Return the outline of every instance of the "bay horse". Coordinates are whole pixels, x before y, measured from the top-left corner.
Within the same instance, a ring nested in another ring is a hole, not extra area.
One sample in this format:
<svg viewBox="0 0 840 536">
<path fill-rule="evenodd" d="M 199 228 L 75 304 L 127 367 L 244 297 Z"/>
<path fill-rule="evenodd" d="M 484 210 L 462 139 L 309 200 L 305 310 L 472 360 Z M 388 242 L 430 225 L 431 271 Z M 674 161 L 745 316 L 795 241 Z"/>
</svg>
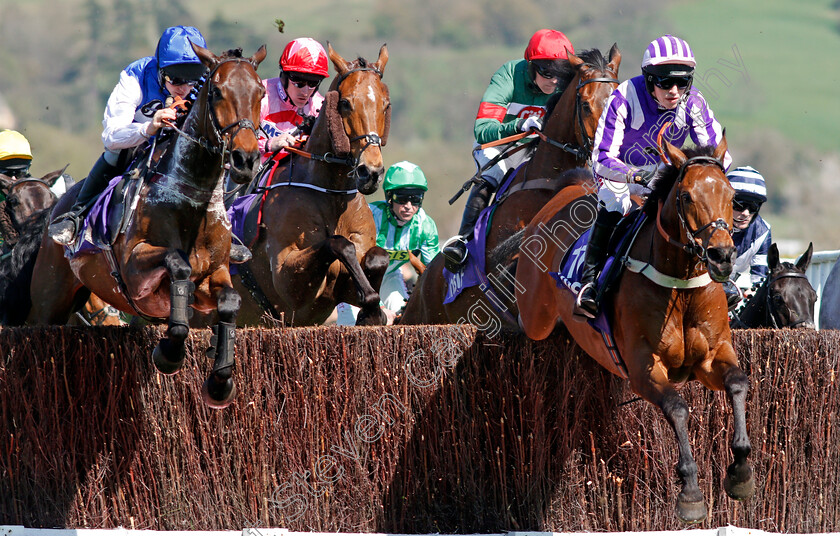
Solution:
<svg viewBox="0 0 840 536">
<path fill-rule="evenodd" d="M 509 314 L 497 315 L 497 308 L 477 285 L 466 289 L 451 303 L 444 304 L 448 286 L 443 276 L 444 258 L 440 254 L 429 263 L 424 274 L 418 281 L 400 320 L 400 324 L 434 324 L 468 322 L 484 327 L 494 324 L 517 330 L 515 289 L 509 288 L 518 252 L 498 247 L 524 228 L 535 214 L 548 202 L 557 191 L 569 185 L 592 181 L 591 171 L 587 168 L 593 139 L 601 113 L 608 98 L 619 82 L 617 78 L 622 55 L 614 43 L 606 59 L 598 49 L 568 55 L 570 70 L 566 76 L 567 88 L 556 101 L 550 103 L 544 127 L 533 155 L 517 173 L 504 197 L 496 200 L 487 238 L 485 267 L 491 284 L 495 289 L 495 299 L 502 302 Z"/>
<path fill-rule="evenodd" d="M 768 261 L 769 273 L 757 288 L 752 296 L 733 315 L 730 323 L 732 328 L 794 328 L 815 329 L 814 312 L 817 295 L 805 274 L 810 263 L 813 251 L 812 242 L 795 263 L 781 262 L 777 245 L 773 242 L 768 253 Z"/>
<path fill-rule="evenodd" d="M 215 344 L 208 353 L 214 358 L 213 368 L 202 389 L 203 400 L 211 407 L 221 408 L 232 402 L 236 392 L 233 380 L 235 320 L 241 301 L 233 288 L 228 267 L 231 238 L 230 226 L 223 203 L 223 178 L 227 170 L 236 183 L 249 182 L 260 160 L 256 130 L 264 88 L 255 69 L 266 56 L 265 45 L 249 58 L 243 58 L 239 49 L 217 56 L 205 48 L 193 45 L 194 51 L 209 71 L 196 99 L 160 160 L 150 168 L 155 173 L 143 181 L 130 223 L 122 229 L 110 248 L 65 259 L 63 248 L 44 235 L 35 265 L 31 288 L 32 308 L 27 319 L 30 324 L 64 324 L 72 310 L 75 295 L 85 286 L 119 310 L 157 322 L 168 322 L 168 330 L 153 352 L 154 363 L 161 372 L 174 375 L 184 363 L 190 304 L 201 313 L 218 310 L 219 322 L 215 327 Z M 54 213 L 64 212 L 79 190 L 75 188 L 61 198 Z"/>
<path fill-rule="evenodd" d="M 301 326 L 323 324 L 338 303 L 345 302 L 361 307 L 357 325 L 386 323 L 380 307 L 378 290 L 388 263 L 388 253 L 376 245 L 376 226 L 364 196 L 374 193 L 382 182 L 384 169 L 381 148 L 386 143 L 390 122 L 390 101 L 388 88 L 381 80 L 388 60 L 387 46 L 382 45 L 375 63 L 360 57 L 352 61 L 345 60 L 328 42 L 328 55 L 337 73 L 331 84 L 311 134 L 302 149 L 289 148 L 288 164 L 273 171 L 266 191 L 259 235 L 251 247 L 253 259 L 238 267 L 240 277 L 237 286 L 245 297 L 240 320 L 242 324 L 258 324 L 265 312 L 288 325 Z"/>
<path fill-rule="evenodd" d="M 586 229 L 583 214 L 596 214 L 596 196 L 584 186 L 571 186 L 560 192 L 527 226 L 523 240 L 541 241 L 543 247 L 526 248 L 536 254 L 521 254 L 515 280 L 524 290 L 519 296 L 519 321 L 526 335 L 538 341 L 547 338 L 561 322 L 581 348 L 612 374 L 629 379 L 631 389 L 642 398 L 659 407 L 675 433 L 680 451 L 676 471 L 682 485 L 677 501 L 677 516 L 685 522 L 696 523 L 706 518 L 706 506 L 697 479 L 697 466 L 691 451 L 687 426 L 690 410 L 676 387 L 694 378 L 713 390 L 725 390 L 733 409 L 734 431 L 730 447 L 735 459 L 728 469 L 724 484 L 729 496 L 742 501 L 753 494 L 755 487 L 752 470 L 747 460 L 752 448 L 746 430 L 746 403 L 749 379 L 739 366 L 732 342 L 725 294 L 722 285 L 732 271 L 736 251 L 731 236 L 733 228 L 732 203 L 734 191 L 725 176 L 722 163 L 726 150 L 725 136 L 718 148 L 702 147 L 682 151 L 666 142 L 663 151 L 671 163 L 652 185 L 653 190 L 643 207 L 646 217 L 627 255 L 620 260 L 628 267 L 613 286 L 615 292 L 602 301 L 602 309 L 611 323 L 615 345 L 612 352 L 607 349 L 604 336 L 589 323 L 573 318 L 576 293 L 558 285 L 553 274 L 575 241 Z"/>
</svg>

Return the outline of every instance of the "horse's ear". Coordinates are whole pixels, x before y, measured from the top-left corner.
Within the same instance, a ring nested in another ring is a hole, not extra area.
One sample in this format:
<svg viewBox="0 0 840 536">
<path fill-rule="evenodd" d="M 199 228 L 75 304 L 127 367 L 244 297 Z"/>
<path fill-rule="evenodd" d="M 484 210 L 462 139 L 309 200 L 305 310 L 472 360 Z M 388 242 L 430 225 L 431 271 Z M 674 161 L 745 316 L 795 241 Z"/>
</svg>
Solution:
<svg viewBox="0 0 840 536">
<path fill-rule="evenodd" d="M 334 66 L 336 70 L 338 76 L 337 78 L 341 77 L 344 73 L 348 71 L 350 67 L 347 61 L 340 55 L 334 50 L 329 41 L 327 41 L 328 49 L 328 55 Z"/>
<path fill-rule="evenodd" d="M 260 63 L 264 60 L 267 54 L 267 49 L 264 43 L 255 53 L 249 60 L 254 66 L 256 69 Z"/>
<path fill-rule="evenodd" d="M 4 191 L 4 192 L 9 190 L 14 182 L 14 179 L 4 174 L 0 174 L 0 190 Z"/>
<path fill-rule="evenodd" d="M 804 272 L 810 264 L 813 251 L 813 244 L 811 241 L 808 248 L 796 262 L 796 267 Z"/>
<path fill-rule="evenodd" d="M 769 249 L 767 258 L 769 270 L 772 272 L 778 269 L 780 265 L 780 257 L 778 248 L 775 242 L 771 244 Z"/>
<path fill-rule="evenodd" d="M 616 77 L 618 74 L 619 68 L 621 61 L 621 53 L 615 42 L 610 49 L 609 54 L 609 61 L 608 68 Z"/>
<path fill-rule="evenodd" d="M 58 170 L 53 171 L 41 177 L 41 180 L 47 183 L 52 187 L 56 183 L 59 178 L 61 178 L 64 172 L 69 165 L 69 163 L 62 168 Z"/>
<path fill-rule="evenodd" d="M 663 143 L 662 150 L 671 164 L 677 168 L 681 168 L 687 159 L 686 155 L 678 148 L 663 139 Z"/>
<path fill-rule="evenodd" d="M 389 56 L 388 54 L 387 45 L 384 43 L 380 49 L 378 58 L 376 62 L 371 65 L 378 70 L 382 74 L 388 61 Z"/>
<path fill-rule="evenodd" d="M 209 50 L 205 48 L 190 41 L 193 50 L 201 61 L 208 69 L 212 69 L 218 62 L 218 57 Z"/>
<path fill-rule="evenodd" d="M 568 49 L 566 49 L 567 57 L 569 62 L 573 67 L 577 68 L 585 62 L 580 58 L 572 53 L 570 53 Z"/>
<path fill-rule="evenodd" d="M 726 139 L 725 128 L 722 134 L 721 141 L 715 149 L 713 155 L 719 162 L 723 163 L 728 148 L 728 144 Z"/>
</svg>

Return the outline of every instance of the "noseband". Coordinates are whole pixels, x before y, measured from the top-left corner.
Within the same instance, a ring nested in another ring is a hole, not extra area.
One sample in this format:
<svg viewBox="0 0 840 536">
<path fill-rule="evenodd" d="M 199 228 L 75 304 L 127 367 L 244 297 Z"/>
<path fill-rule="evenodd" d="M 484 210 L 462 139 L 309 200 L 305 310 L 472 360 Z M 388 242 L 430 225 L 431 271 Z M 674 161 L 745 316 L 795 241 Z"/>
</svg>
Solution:
<svg viewBox="0 0 840 536">
<path fill-rule="evenodd" d="M 681 226 L 685 233 L 688 243 L 679 242 L 671 238 L 664 229 L 661 223 L 662 201 L 660 200 L 656 223 L 660 234 L 671 244 L 685 251 L 690 255 L 698 257 L 701 262 L 707 262 L 707 250 L 709 241 L 716 230 L 725 230 L 731 235 L 734 231 L 723 218 L 718 218 L 695 230 L 691 229 L 686 220 L 684 207 L 681 200 L 681 196 L 676 195 L 676 210 Z M 676 184 L 680 183 L 684 177 L 689 166 L 694 164 L 703 165 L 714 165 L 724 171 L 723 164 L 715 158 L 707 156 L 697 156 L 688 159 L 679 170 L 679 174 L 676 180 Z M 711 230 L 701 244 L 696 240 L 699 234 L 711 228 Z"/>
</svg>

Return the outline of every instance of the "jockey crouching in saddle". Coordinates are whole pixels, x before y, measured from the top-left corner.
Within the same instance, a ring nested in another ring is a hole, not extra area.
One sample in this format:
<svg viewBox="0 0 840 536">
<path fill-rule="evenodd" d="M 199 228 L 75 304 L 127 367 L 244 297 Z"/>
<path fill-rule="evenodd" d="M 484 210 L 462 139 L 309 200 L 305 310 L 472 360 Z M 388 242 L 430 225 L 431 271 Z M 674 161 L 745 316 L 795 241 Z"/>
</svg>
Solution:
<svg viewBox="0 0 840 536">
<path fill-rule="evenodd" d="M 658 167 L 660 160 L 656 147 L 659 130 L 669 121 L 674 122 L 662 136 L 679 149 L 689 136 L 697 146 L 717 146 L 723 139 L 722 129 L 701 93 L 691 85 L 696 65 L 694 56 L 687 42 L 671 35 L 665 35 L 651 42 L 643 53 L 642 74 L 620 84 L 613 92 L 600 119 L 593 143 L 592 166 L 598 186 L 598 210 L 585 255 L 580 289 L 576 301 L 576 315 L 594 318 L 598 311 L 596 280 L 608 253 L 609 242 L 616 224 L 631 210 L 630 184 L 646 185 Z M 727 151 L 723 168 L 728 168 L 732 159 Z"/>
<path fill-rule="evenodd" d="M 376 201 L 369 204 L 377 230 L 376 244 L 389 252 L 390 260 L 379 290 L 383 309 L 390 325 L 405 306 L 409 294 L 401 268 L 410 261 L 409 254 L 415 254 L 424 267 L 440 252 L 437 227 L 433 219 L 421 208 L 424 196 L 428 189 L 428 182 L 420 167 L 410 162 L 403 161 L 391 165 L 386 172 L 383 183 L 385 201 Z M 337 325 L 355 325 L 359 308 L 341 302 L 337 307 Z"/>
<path fill-rule="evenodd" d="M 279 161 L 289 154 L 281 150 L 299 142 L 303 135 L 308 135 L 321 108 L 324 98 L 317 89 L 321 83 L 328 75 L 328 57 L 322 45 L 313 39 L 304 37 L 292 40 L 286 45 L 279 60 L 280 76 L 262 81 L 267 91 L 261 103 L 261 127 L 266 136 L 261 136 L 259 141 L 264 160 L 279 151 L 273 158 Z"/>
<path fill-rule="evenodd" d="M 72 207 L 54 219 L 48 229 L 49 236 L 59 244 L 67 246 L 75 242 L 85 214 L 114 177 L 125 172 L 133 159 L 136 149 L 146 144 L 151 137 L 157 135 L 166 123 L 176 121 L 176 110 L 168 106 L 167 99 L 180 98 L 192 102 L 195 98 L 194 88 L 205 73 L 205 68 L 192 49 L 190 42 L 206 48 L 206 40 L 196 28 L 187 26 L 174 26 L 163 31 L 154 55 L 142 58 L 128 65 L 120 74 L 120 79 L 110 95 L 104 114 L 102 139 L 105 150 L 93 166 L 83 184 Z M 243 262 L 250 257 L 250 252 L 243 246 L 232 243 L 230 257 L 232 263 Z"/>
<path fill-rule="evenodd" d="M 566 88 L 561 86 L 560 73 L 568 69 L 568 53 L 574 53 L 573 46 L 563 33 L 555 30 L 541 29 L 532 35 L 524 53 L 524 59 L 507 62 L 493 75 L 480 104 L 474 128 L 476 142 L 473 154 L 478 169 L 479 181 L 474 184 L 467 200 L 458 234 L 447 241 L 443 248 L 446 268 L 451 272 L 458 272 L 466 261 L 467 245 L 480 214 L 488 205 L 491 197 L 498 188 L 508 171 L 515 169 L 529 159 L 533 151 L 533 146 L 514 152 L 492 164 L 505 148 L 500 146 L 476 150 L 480 145 L 500 140 L 518 133 L 542 129 L 547 102 L 554 94 L 563 92 Z"/>
<path fill-rule="evenodd" d="M 723 286 L 726 294 L 729 310 L 733 310 L 745 294 L 741 289 L 749 289 L 762 281 L 769 273 L 767 257 L 772 241 L 770 224 L 763 219 L 758 213 L 761 207 L 767 200 L 766 184 L 763 176 L 752 167 L 747 166 L 736 168 L 728 173 L 727 177 L 735 190 L 733 202 L 733 218 L 734 228 L 733 239 L 736 249 L 737 255 L 730 278 Z M 749 282 L 737 281 L 748 274 Z"/>
</svg>

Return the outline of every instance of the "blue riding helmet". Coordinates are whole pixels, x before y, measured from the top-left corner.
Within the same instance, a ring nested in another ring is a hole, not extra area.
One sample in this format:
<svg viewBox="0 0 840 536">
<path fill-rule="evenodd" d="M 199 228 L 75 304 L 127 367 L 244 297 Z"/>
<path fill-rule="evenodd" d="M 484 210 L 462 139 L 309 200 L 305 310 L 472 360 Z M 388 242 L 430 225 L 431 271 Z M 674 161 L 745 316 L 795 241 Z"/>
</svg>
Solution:
<svg viewBox="0 0 840 536">
<path fill-rule="evenodd" d="M 206 69 L 191 47 L 190 42 L 206 48 L 206 42 L 199 30 L 190 26 L 176 26 L 167 28 L 163 33 L 156 48 L 155 56 L 158 66 L 158 79 L 160 86 L 164 88 L 165 76 L 175 79 L 190 81 L 199 80 Z"/>
<path fill-rule="evenodd" d="M 726 176 L 735 190 L 735 198 L 740 200 L 753 201 L 763 204 L 767 201 L 767 193 L 765 179 L 758 171 L 749 166 L 743 166 L 730 171 Z"/>
</svg>

